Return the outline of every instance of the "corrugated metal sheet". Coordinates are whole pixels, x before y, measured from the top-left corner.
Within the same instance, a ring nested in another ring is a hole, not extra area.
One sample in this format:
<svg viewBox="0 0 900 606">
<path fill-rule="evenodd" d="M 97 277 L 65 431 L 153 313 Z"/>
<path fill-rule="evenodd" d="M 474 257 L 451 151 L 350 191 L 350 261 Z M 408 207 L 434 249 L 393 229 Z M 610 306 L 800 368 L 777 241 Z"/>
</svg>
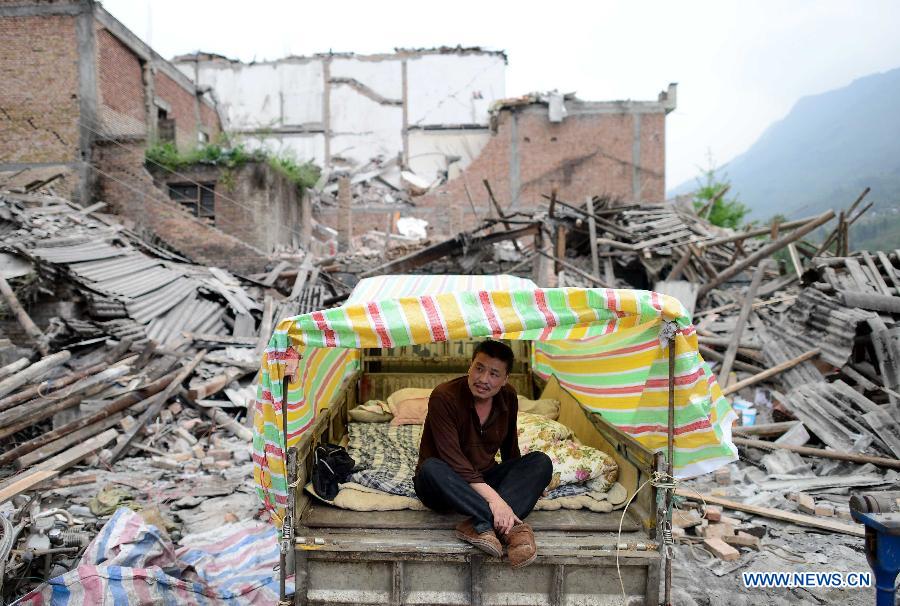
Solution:
<svg viewBox="0 0 900 606">
<path fill-rule="evenodd" d="M 137 340 L 150 337 L 163 345 L 180 338 L 183 331 L 224 334 L 229 332 L 223 318 L 230 305 L 239 313 L 261 308 L 243 289 L 240 280 L 223 271 L 181 262 L 178 257 L 137 239 L 132 235 L 79 213 L 77 207 L 57 204 L 53 208 L 34 206 L 33 201 L 15 202 L 0 198 L 4 220 L 0 221 L 0 231 L 15 235 L 14 239 L 3 238 L 0 247 L 39 262 L 41 275 L 52 280 L 70 280 L 78 284 L 87 302 L 91 319 L 73 322 L 73 330 L 83 335 L 101 331 L 121 338 L 127 336 Z"/>
<path fill-rule="evenodd" d="M 791 358 L 816 347 L 822 350 L 821 359 L 837 367 L 842 367 L 849 360 L 857 333 L 857 327 L 873 317 L 875 313 L 853 308 L 847 308 L 833 297 L 812 289 L 804 289 L 793 305 L 781 317 L 771 314 L 761 315 L 769 328 L 770 339 L 779 339 Z"/>
<path fill-rule="evenodd" d="M 134 300 L 127 305 L 129 315 L 140 322 L 147 322 L 156 317 L 160 316 L 174 307 L 185 298 L 196 292 L 197 286 L 196 282 L 181 277 L 166 286 L 152 293 Z"/>
<path fill-rule="evenodd" d="M 27 251 L 30 255 L 50 263 L 72 263 L 117 257 L 124 255 L 128 250 L 121 247 L 115 247 L 104 242 L 93 242 L 69 246 L 63 246 L 48 248 L 34 248 Z"/>
</svg>

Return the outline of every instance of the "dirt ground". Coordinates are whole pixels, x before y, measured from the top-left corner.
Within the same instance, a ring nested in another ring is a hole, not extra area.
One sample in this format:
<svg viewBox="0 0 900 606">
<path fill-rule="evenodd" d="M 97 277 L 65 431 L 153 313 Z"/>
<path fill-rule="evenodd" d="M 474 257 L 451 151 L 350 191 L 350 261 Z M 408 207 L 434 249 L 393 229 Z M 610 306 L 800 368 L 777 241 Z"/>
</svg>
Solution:
<svg viewBox="0 0 900 606">
<path fill-rule="evenodd" d="M 676 546 L 673 567 L 673 603 L 679 606 L 770 606 L 839 604 L 843 606 L 871 606 L 875 598 L 874 588 L 745 588 L 742 577 L 743 572 L 872 572 L 866 560 L 862 538 L 801 527 L 757 516 L 744 516 L 732 511 L 725 511 L 730 516 L 740 517 L 748 525 L 766 527 L 760 550 L 740 547 L 741 557 L 737 561 L 725 562 L 714 557 L 698 545 L 680 544 Z M 755 489 L 747 466 L 743 461 L 731 465 L 735 485 L 720 490 L 739 500 Z M 699 491 L 709 493 L 716 488 L 715 482 L 706 477 L 686 484 Z M 854 489 L 832 490 L 825 495 L 816 495 L 837 502 L 849 499 L 849 495 Z M 789 508 L 792 504 L 780 495 L 775 495 L 779 502 L 771 506 Z M 894 483 L 877 489 L 897 489 Z"/>
</svg>

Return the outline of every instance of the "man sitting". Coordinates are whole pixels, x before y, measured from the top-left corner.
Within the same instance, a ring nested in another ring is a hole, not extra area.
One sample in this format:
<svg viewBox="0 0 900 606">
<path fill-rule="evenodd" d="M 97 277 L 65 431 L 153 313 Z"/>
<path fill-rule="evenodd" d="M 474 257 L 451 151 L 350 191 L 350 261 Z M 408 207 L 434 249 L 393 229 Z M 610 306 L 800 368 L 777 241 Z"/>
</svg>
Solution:
<svg viewBox="0 0 900 606">
<path fill-rule="evenodd" d="M 513 352 L 506 344 L 487 339 L 477 346 L 467 375 L 437 386 L 430 395 L 414 483 L 417 495 L 426 506 L 437 511 L 455 511 L 469 517 L 456 527 L 456 536 L 495 557 L 502 557 L 502 544 L 507 545 L 507 557 L 514 569 L 533 563 L 537 554 L 532 528 L 523 522 L 551 480 L 552 464 L 548 456 L 540 452 L 533 452 L 521 457 L 517 440 L 518 401 L 515 389 L 507 383 L 514 360 Z M 495 456 L 499 449 L 503 463 L 496 464 Z"/>
</svg>

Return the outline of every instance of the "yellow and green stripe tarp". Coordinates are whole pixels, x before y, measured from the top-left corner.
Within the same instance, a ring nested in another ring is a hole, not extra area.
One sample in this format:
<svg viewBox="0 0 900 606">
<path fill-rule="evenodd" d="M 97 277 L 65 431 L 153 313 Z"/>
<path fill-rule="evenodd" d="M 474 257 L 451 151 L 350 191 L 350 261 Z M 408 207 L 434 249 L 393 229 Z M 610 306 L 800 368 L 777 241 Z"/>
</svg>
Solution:
<svg viewBox="0 0 900 606">
<path fill-rule="evenodd" d="M 524 339 L 534 341 L 532 367 L 542 377 L 553 375 L 590 410 L 596 412 L 652 450 L 663 451 L 667 443 L 668 411 L 668 351 L 660 333 L 666 323 L 673 323 L 678 332 L 675 338 L 675 473 L 679 478 L 705 474 L 738 457 L 729 430 L 735 415 L 698 351 L 697 334 L 683 306 L 674 298 L 649 291 L 613 289 L 537 288 L 530 281 L 507 276 L 488 277 L 430 276 L 395 276 L 378 278 L 378 283 L 363 281 L 355 292 L 366 292 L 366 298 L 354 296 L 342 307 L 283 319 L 276 328 L 263 358 L 255 412 L 254 451 L 254 476 L 261 499 L 277 521 L 287 501 L 287 486 L 284 467 L 281 404 L 286 395 L 288 416 L 288 447 L 295 445 L 314 422 L 316 412 L 328 406 L 345 379 L 359 369 L 359 348 L 384 348 L 472 338 Z M 302 356 L 296 380 L 288 383 L 286 394 L 283 389 L 286 361 L 292 349 Z"/>
</svg>

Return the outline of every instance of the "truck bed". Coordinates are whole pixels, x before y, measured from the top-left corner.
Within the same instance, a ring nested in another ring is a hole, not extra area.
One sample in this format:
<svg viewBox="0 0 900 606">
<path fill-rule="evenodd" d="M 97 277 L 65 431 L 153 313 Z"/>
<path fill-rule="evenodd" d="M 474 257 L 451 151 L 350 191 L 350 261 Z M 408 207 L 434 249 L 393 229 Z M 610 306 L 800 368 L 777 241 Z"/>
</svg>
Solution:
<svg viewBox="0 0 900 606">
<path fill-rule="evenodd" d="M 622 595 L 616 565 L 616 542 L 629 545 L 617 553 L 626 594 L 638 604 L 659 579 L 654 573 L 660 554 L 647 546 L 648 539 L 639 522 L 629 514 L 624 518 L 622 535 L 617 534 L 622 511 L 603 513 L 565 510 L 533 512 L 528 519 L 536 531 L 539 557 L 531 567 L 516 571 L 455 538 L 453 528 L 461 516 L 422 511 L 358 512 L 317 504 L 309 508 L 297 528 L 297 573 L 306 579 L 305 604 L 379 604 L 585 605 L 622 604 Z"/>
</svg>

